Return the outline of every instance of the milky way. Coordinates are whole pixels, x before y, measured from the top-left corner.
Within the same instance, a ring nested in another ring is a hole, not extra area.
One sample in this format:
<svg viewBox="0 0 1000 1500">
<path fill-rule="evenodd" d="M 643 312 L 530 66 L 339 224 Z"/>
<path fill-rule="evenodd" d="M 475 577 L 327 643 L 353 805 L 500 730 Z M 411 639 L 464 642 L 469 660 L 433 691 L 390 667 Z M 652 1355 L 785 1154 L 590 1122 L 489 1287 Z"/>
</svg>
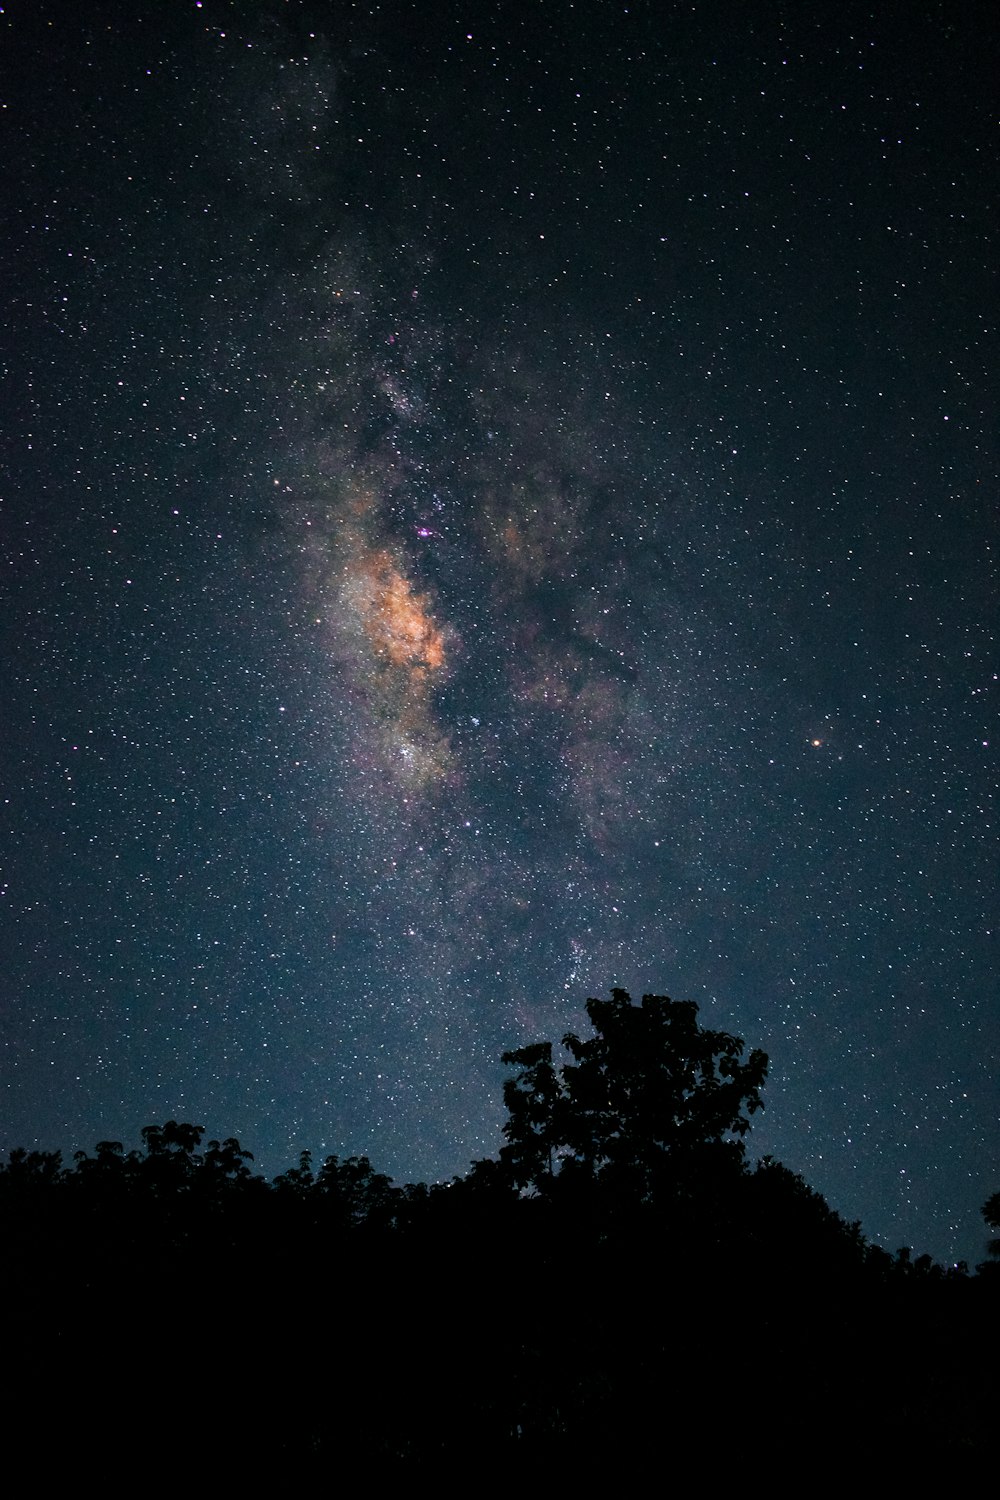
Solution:
<svg viewBox="0 0 1000 1500">
<path fill-rule="evenodd" d="M 209 3 L 178 14 L 4 17 L 20 68 L 9 99 L 11 454 L 4 537 L 8 576 L 4 1143 L 73 1148 L 173 1116 L 239 1135 L 271 1171 L 306 1149 L 364 1153 L 399 1179 L 447 1177 L 498 1146 L 504 1049 L 582 1027 L 584 999 L 616 985 L 698 1000 L 705 1020 L 769 1051 L 773 1073 L 751 1143 L 784 1159 L 874 1236 L 947 1255 L 978 1255 L 977 1205 L 989 1194 L 996 989 L 988 917 L 994 898 L 990 693 L 994 690 L 989 359 L 983 316 L 990 271 L 983 117 L 968 78 L 978 52 L 957 22 L 943 42 L 930 18 L 902 40 L 863 14 L 758 24 L 735 6 L 711 20 L 673 8 L 545 7 L 545 14 L 372 12 L 343 35 L 305 5 L 261 22 Z"/>
</svg>

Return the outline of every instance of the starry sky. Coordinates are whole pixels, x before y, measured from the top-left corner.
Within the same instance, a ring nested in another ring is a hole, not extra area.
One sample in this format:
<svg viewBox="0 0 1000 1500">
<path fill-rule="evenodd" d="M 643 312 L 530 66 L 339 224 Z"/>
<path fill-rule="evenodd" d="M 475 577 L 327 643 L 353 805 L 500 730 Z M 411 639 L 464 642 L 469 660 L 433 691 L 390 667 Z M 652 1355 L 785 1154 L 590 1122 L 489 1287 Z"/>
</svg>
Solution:
<svg viewBox="0 0 1000 1500">
<path fill-rule="evenodd" d="M 997 38 L 986 6 L 694 3 L 136 3 L 16 1 L 2 5 L 3 352 L 0 1143 L 70 1151 L 174 1116 L 241 1139 L 270 1174 L 313 1152 L 363 1154 L 399 1181 L 446 1179 L 500 1145 L 502 1050 L 586 1027 L 584 1000 L 616 986 L 698 1000 L 702 1020 L 770 1053 L 771 1077 L 749 1144 L 786 1162 L 878 1242 L 977 1261 L 985 1251 L 979 1204 L 1000 1186 L 996 1109 L 995 608 L 995 144 L 989 119 Z"/>
</svg>

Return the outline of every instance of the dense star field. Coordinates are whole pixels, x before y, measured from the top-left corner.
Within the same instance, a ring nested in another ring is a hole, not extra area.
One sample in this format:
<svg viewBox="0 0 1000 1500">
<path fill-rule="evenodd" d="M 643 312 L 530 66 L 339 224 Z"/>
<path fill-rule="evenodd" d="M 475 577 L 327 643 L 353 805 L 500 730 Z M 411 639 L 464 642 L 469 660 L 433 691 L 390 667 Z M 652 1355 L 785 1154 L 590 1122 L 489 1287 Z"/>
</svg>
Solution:
<svg viewBox="0 0 1000 1500">
<path fill-rule="evenodd" d="M 981 1260 L 980 1203 L 1000 1186 L 996 1125 L 995 829 L 995 314 L 991 31 L 986 7 L 696 4 L 64 4 L 16 0 L 3 9 L 3 653 L 0 1145 L 72 1149 L 173 1117 L 241 1138 L 270 1173 L 312 1151 L 363 1154 L 398 1180 L 445 1179 L 499 1146 L 503 1049 L 585 1028 L 584 1001 L 615 986 L 697 1000 L 703 1020 L 769 1052 L 772 1072 L 750 1150 L 774 1153 L 881 1243 Z"/>
</svg>

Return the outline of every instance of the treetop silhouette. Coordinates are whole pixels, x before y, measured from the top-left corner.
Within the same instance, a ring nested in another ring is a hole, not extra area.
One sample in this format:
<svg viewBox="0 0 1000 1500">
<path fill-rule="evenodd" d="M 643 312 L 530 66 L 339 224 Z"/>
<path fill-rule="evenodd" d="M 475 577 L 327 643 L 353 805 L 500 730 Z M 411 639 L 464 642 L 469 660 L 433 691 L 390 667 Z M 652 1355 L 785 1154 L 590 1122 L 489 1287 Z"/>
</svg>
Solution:
<svg viewBox="0 0 1000 1500">
<path fill-rule="evenodd" d="M 503 1088 L 509 1116 L 499 1162 L 511 1182 L 520 1189 L 544 1194 L 557 1178 L 597 1180 L 627 1188 L 642 1199 L 649 1198 L 666 1179 L 676 1180 L 692 1166 L 726 1162 L 741 1169 L 750 1116 L 759 1108 L 769 1060 L 761 1050 L 753 1050 L 745 1062 L 743 1039 L 699 1026 L 697 1005 L 647 993 L 638 1007 L 624 990 L 614 989 L 609 1000 L 589 999 L 586 1009 L 596 1035 L 584 1041 L 571 1032 L 562 1041 L 572 1061 L 557 1069 L 549 1042 L 505 1053 L 502 1061 L 520 1070 Z"/>
</svg>

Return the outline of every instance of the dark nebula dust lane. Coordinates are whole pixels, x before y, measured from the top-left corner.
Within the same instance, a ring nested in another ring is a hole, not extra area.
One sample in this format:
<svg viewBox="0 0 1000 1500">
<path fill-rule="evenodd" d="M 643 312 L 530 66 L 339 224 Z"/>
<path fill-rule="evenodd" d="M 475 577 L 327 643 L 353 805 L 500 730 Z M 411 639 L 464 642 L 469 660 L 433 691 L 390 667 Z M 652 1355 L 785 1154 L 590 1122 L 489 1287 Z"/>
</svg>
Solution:
<svg viewBox="0 0 1000 1500">
<path fill-rule="evenodd" d="M 3 336 L 6 447 L 0 528 L 4 577 L 0 1144 L 72 1149 L 174 1117 L 242 1138 L 265 1170 L 282 1170 L 304 1149 L 364 1155 L 399 1180 L 444 1179 L 499 1145 L 503 1050 L 582 1028 L 585 999 L 616 986 L 698 1000 L 704 1020 L 770 1052 L 772 1075 L 750 1144 L 785 1161 L 874 1238 L 951 1258 L 980 1259 L 978 1205 L 996 1189 L 995 746 L 995 369 L 984 18 L 929 9 L 905 25 L 850 5 L 766 18 L 731 5 L 376 6 L 345 19 L 309 3 L 257 11 L 207 0 L 184 7 L 9 7 L 5 10 Z"/>
</svg>

